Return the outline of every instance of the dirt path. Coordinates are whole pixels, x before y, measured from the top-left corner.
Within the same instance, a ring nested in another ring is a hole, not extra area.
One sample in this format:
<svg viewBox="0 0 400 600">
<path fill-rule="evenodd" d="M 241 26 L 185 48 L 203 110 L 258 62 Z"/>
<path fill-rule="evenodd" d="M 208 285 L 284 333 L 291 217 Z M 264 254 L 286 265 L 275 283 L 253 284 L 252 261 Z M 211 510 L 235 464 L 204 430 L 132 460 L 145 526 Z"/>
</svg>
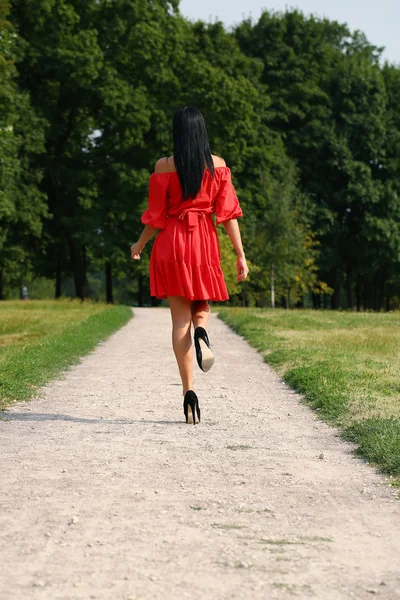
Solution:
<svg viewBox="0 0 400 600">
<path fill-rule="evenodd" d="M 196 380 L 203 420 L 197 427 L 184 424 L 179 379 L 170 346 L 170 317 L 166 309 L 138 309 L 133 320 L 62 378 L 45 387 L 39 399 L 15 406 L 4 414 L 0 426 L 1 473 L 0 478 L 0 600 L 82 600 L 257 599 L 316 598 L 321 600 L 375 597 L 390 600 L 400 598 L 400 507 L 396 494 L 373 469 L 352 456 L 352 447 L 339 440 L 334 431 L 316 418 L 280 380 L 255 351 L 213 316 L 208 330 L 218 359 L 209 374 L 197 373 Z"/>
</svg>

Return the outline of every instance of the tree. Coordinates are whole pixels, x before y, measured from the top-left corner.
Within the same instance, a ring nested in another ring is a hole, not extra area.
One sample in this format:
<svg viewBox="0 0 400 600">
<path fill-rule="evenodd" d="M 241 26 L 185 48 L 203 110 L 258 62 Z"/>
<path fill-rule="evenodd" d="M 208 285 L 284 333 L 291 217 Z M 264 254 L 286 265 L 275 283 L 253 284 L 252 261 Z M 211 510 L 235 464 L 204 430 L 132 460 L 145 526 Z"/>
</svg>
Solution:
<svg viewBox="0 0 400 600">
<path fill-rule="evenodd" d="M 23 46 L 13 27 L 7 19 L 10 9 L 9 2 L 0 0 L 0 299 L 4 298 L 6 286 L 19 285 L 22 277 L 26 274 L 35 252 L 40 252 L 40 238 L 42 230 L 42 220 L 47 214 L 45 200 L 38 188 L 41 176 L 40 169 L 34 168 L 35 157 L 43 151 L 43 124 L 35 115 L 30 105 L 29 95 L 20 91 L 16 82 L 15 60 L 23 51 Z"/>
<path fill-rule="evenodd" d="M 31 5 L 17 0 L 13 4 L 12 17 L 27 45 L 27 50 L 18 66 L 21 85 L 30 92 L 35 109 L 48 123 L 46 130 L 46 154 L 39 162 L 45 173 L 42 188 L 46 192 L 51 218 L 46 223 L 47 256 L 46 273 L 59 273 L 66 268 L 63 256 L 69 254 L 69 268 L 73 275 L 77 297 L 83 298 L 89 295 L 87 271 L 90 260 L 103 258 L 110 269 L 116 237 L 108 226 L 116 218 L 120 245 L 128 243 L 125 234 L 128 227 L 123 218 L 129 213 L 131 226 L 135 221 L 138 203 L 132 203 L 132 198 L 144 195 L 143 169 L 148 168 L 152 150 L 149 136 L 154 137 L 153 122 L 162 113 L 154 98 L 154 89 L 149 90 L 146 86 L 155 81 L 158 58 L 171 43 L 168 38 L 172 17 L 169 11 L 176 3 L 158 0 L 150 5 L 146 2 L 91 0 L 82 4 L 71 0 L 41 0 Z M 116 172 L 125 185 L 113 198 L 118 181 L 104 185 Z M 128 193 L 131 207 L 128 213 L 128 198 L 122 193 Z M 161 90 L 162 82 L 158 77 L 157 85 Z M 147 43 L 143 45 L 143 35 L 146 35 Z"/>
<path fill-rule="evenodd" d="M 338 308 L 340 287 L 345 283 L 347 290 L 347 306 L 353 307 L 355 287 L 359 298 L 366 264 L 370 265 L 371 231 L 368 222 L 376 206 L 382 205 L 384 190 L 377 172 L 384 156 L 385 123 L 385 90 L 379 63 L 380 49 L 369 44 L 364 35 L 358 32 L 351 34 L 346 26 L 312 17 L 307 18 L 298 11 L 288 11 L 284 14 L 264 12 L 258 23 L 245 22 L 236 29 L 235 34 L 243 51 L 262 60 L 264 65 L 262 80 L 268 87 L 271 100 L 271 126 L 283 135 L 288 153 L 300 168 L 300 187 L 313 203 L 315 208 L 311 229 L 316 232 L 320 250 L 318 265 L 322 277 L 334 291 L 332 306 Z"/>
</svg>

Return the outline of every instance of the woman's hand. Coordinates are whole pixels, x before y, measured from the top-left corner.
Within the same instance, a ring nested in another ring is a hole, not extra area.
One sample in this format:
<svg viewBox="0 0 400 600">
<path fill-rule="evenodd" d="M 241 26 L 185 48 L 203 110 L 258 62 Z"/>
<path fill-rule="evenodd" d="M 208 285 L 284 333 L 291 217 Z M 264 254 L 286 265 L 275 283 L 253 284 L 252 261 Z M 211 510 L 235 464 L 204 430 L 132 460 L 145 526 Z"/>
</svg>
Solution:
<svg viewBox="0 0 400 600">
<path fill-rule="evenodd" d="M 137 242 L 131 245 L 131 255 L 132 259 L 136 260 L 140 260 L 141 256 L 140 255 L 143 249 L 143 246 Z"/>
<path fill-rule="evenodd" d="M 158 229 L 148 224 L 146 224 L 137 242 L 131 245 L 131 255 L 132 259 L 136 260 L 140 260 L 140 255 L 146 244 L 155 234 L 158 230 Z"/>
<path fill-rule="evenodd" d="M 236 279 L 237 282 L 243 281 L 247 278 L 249 271 L 246 260 L 245 256 L 244 255 L 242 256 L 238 256 L 237 262 L 237 266 L 238 276 Z"/>
</svg>

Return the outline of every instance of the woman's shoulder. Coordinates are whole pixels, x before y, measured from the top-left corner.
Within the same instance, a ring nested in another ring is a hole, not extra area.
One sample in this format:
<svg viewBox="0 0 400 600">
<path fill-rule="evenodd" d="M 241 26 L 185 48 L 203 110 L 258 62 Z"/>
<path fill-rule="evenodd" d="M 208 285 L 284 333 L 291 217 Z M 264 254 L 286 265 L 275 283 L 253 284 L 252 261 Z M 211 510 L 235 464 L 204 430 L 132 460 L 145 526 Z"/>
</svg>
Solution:
<svg viewBox="0 0 400 600">
<path fill-rule="evenodd" d="M 176 172 L 173 155 L 169 157 L 163 157 L 158 160 L 155 165 L 154 172 L 158 174 Z M 224 159 L 217 155 L 212 155 L 214 166 L 216 168 L 226 167 L 226 163 Z"/>
<path fill-rule="evenodd" d="M 155 165 L 154 172 L 159 174 L 163 173 L 176 172 L 173 157 L 163 157 L 158 160 Z"/>
<path fill-rule="evenodd" d="M 221 157 L 217 155 L 212 155 L 212 158 L 214 163 L 214 167 L 217 168 L 222 167 L 226 167 L 226 163 L 224 159 Z"/>
</svg>

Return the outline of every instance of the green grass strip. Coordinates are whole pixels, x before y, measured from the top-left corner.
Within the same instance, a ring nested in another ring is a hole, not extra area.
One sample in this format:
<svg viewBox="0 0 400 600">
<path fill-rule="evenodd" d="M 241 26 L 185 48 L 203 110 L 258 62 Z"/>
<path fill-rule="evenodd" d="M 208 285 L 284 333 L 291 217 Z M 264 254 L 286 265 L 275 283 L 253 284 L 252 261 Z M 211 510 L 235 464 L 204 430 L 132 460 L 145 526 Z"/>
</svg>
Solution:
<svg viewBox="0 0 400 600">
<path fill-rule="evenodd" d="M 358 445 L 357 454 L 378 467 L 382 472 L 396 477 L 400 476 L 400 313 L 356 313 L 344 311 L 330 311 L 224 308 L 218 310 L 219 317 L 249 342 L 292 388 L 301 393 L 307 403 L 317 410 L 320 417 L 340 428 L 344 437 Z"/>
<path fill-rule="evenodd" d="M 358 444 L 358 448 L 356 452 L 359 456 L 366 457 L 371 462 L 379 466 L 381 471 L 390 475 L 400 475 L 400 421 L 393 419 L 368 419 L 355 423 L 344 430 L 344 437 Z"/>
<path fill-rule="evenodd" d="M 132 310 L 126 306 L 107 307 L 100 312 L 93 314 L 81 322 L 68 326 L 54 335 L 48 335 L 15 350 L 12 355 L 7 357 L 5 362 L 0 363 L 0 408 L 4 408 L 8 403 L 18 400 L 26 400 L 37 394 L 37 389 L 47 383 L 62 371 L 74 364 L 79 363 L 79 359 L 93 350 L 96 345 L 127 323 L 132 316 Z"/>
</svg>

